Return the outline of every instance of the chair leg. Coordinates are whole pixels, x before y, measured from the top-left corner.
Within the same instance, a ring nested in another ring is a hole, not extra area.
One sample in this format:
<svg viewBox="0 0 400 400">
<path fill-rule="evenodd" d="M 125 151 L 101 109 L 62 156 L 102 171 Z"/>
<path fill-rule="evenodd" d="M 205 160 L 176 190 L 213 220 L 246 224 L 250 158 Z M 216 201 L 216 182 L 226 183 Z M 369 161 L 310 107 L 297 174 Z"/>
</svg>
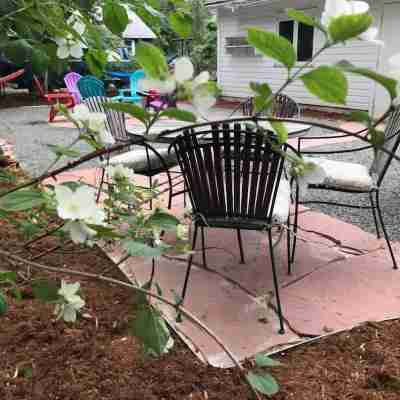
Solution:
<svg viewBox="0 0 400 400">
<path fill-rule="evenodd" d="M 98 192 L 96 198 L 96 203 L 98 203 L 101 195 L 102 188 L 104 183 L 105 173 L 105 168 L 102 168 L 101 176 L 101 180 L 100 180 Z"/>
<path fill-rule="evenodd" d="M 188 282 L 192 264 L 193 258 L 193 253 L 189 255 L 188 263 L 184 283 L 181 296 L 183 303 L 186 294 Z M 196 223 L 195 226 L 193 237 L 192 246 L 192 252 L 195 248 L 197 239 L 198 226 Z"/>
<path fill-rule="evenodd" d="M 376 212 L 376 208 L 371 191 L 369 194 L 372 211 L 373 216 L 375 225 L 377 238 L 380 239 L 381 236 L 380 233 L 377 217 Z"/>
<path fill-rule="evenodd" d="M 51 105 L 51 107 L 49 113 L 49 122 L 53 122 L 55 117 L 57 113 L 57 112 L 54 105 Z"/>
<path fill-rule="evenodd" d="M 245 264 L 244 255 L 243 245 L 242 240 L 241 233 L 240 229 L 237 229 L 237 235 L 239 246 L 240 252 L 241 264 Z"/>
<path fill-rule="evenodd" d="M 153 208 L 153 201 L 151 197 L 149 204 L 150 210 L 154 209 Z M 152 176 L 147 177 L 149 178 L 149 187 L 152 188 Z"/>
<path fill-rule="evenodd" d="M 203 264 L 203 268 L 207 268 L 206 258 L 205 241 L 204 226 L 201 226 L 201 230 L 202 248 L 202 254 Z"/>
<path fill-rule="evenodd" d="M 291 241 L 290 222 L 290 217 L 289 215 L 287 222 L 287 231 L 286 229 L 287 235 L 287 261 L 288 271 L 288 275 L 291 275 L 292 271 L 291 267 L 292 265 L 291 252 Z"/>
<path fill-rule="evenodd" d="M 284 324 L 281 305 L 279 293 L 279 289 L 276 269 L 274 252 L 272 234 L 271 230 L 269 228 L 268 232 L 269 248 L 272 268 L 275 294 L 280 325 L 279 334 L 284 334 L 285 332 L 284 328 Z"/>
<path fill-rule="evenodd" d="M 379 197 L 379 191 L 377 191 L 376 194 L 376 207 L 378 214 L 380 222 L 384 236 L 386 242 L 389 249 L 389 250 L 393 264 L 393 269 L 398 269 L 397 263 L 395 258 L 388 234 L 386 228 L 384 224 L 382 213 L 380 208 Z"/>
<path fill-rule="evenodd" d="M 298 221 L 299 201 L 299 188 L 296 182 L 295 204 L 295 213 L 293 227 L 293 235 L 294 233 L 293 239 L 292 250 L 290 260 L 291 264 L 292 263 L 294 262 L 295 252 L 297 241 L 297 233 Z"/>
</svg>

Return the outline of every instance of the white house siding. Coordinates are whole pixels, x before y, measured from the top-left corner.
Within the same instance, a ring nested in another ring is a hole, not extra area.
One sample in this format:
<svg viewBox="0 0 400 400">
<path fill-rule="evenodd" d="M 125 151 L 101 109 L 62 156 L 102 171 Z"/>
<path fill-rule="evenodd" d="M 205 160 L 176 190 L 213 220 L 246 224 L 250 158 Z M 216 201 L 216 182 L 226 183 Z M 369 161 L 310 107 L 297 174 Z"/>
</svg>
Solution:
<svg viewBox="0 0 400 400">
<path fill-rule="evenodd" d="M 225 47 L 225 37 L 246 35 L 246 27 L 251 26 L 260 27 L 272 31 L 277 31 L 279 20 L 287 19 L 282 11 L 274 15 L 270 5 L 266 4 L 262 6 L 250 7 L 242 7 L 234 12 L 226 8 L 218 8 L 219 41 L 218 46 L 218 82 L 225 96 L 243 98 L 251 95 L 249 88 L 249 82 L 254 81 L 262 82 L 267 81 L 275 91 L 285 80 L 285 69 L 272 60 L 259 56 L 250 56 L 245 54 L 237 55 L 231 54 Z M 378 56 L 377 46 L 359 41 L 353 41 L 345 45 L 338 45 L 323 53 L 315 62 L 314 66 L 334 63 L 344 59 L 361 67 L 376 69 Z M 347 107 L 366 110 L 371 108 L 374 89 L 374 85 L 371 81 L 361 77 L 351 76 L 349 80 L 349 91 Z M 285 92 L 301 104 L 328 105 L 310 94 L 304 87 L 302 83 L 298 81 L 291 84 Z M 314 51 L 323 45 L 323 34 L 315 30 L 314 37 Z M 310 10 L 311 14 L 320 15 L 322 6 Z"/>
</svg>

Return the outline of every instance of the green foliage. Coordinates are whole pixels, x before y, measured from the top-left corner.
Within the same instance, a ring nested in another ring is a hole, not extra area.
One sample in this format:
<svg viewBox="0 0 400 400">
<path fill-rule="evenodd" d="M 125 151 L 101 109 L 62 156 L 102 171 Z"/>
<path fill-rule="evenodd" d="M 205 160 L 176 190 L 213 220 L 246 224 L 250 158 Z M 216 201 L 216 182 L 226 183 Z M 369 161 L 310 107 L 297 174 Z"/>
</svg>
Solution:
<svg viewBox="0 0 400 400">
<path fill-rule="evenodd" d="M 166 117 L 173 118 L 177 120 L 194 123 L 197 119 L 195 115 L 191 112 L 185 110 L 174 108 L 168 108 L 163 111 L 160 115 L 160 117 L 164 116 Z"/>
<path fill-rule="evenodd" d="M 107 55 L 103 50 L 99 49 L 89 49 L 85 55 L 85 60 L 92 74 L 100 78 L 103 76 L 105 68 L 107 64 Z"/>
<path fill-rule="evenodd" d="M 124 248 L 130 256 L 156 257 L 161 255 L 170 247 L 164 244 L 153 247 L 143 242 L 127 239 L 122 242 L 123 249 Z"/>
<path fill-rule="evenodd" d="M 263 354 L 257 354 L 255 358 L 255 362 L 258 367 L 279 367 L 283 365 L 283 364 Z"/>
<path fill-rule="evenodd" d="M 137 46 L 136 51 L 136 56 L 137 60 L 144 70 L 147 76 L 151 78 L 161 80 L 166 78 L 168 74 L 168 68 L 165 57 L 161 50 L 157 47 L 149 43 L 144 42 L 140 42 Z"/>
<path fill-rule="evenodd" d="M 168 345 L 172 340 L 169 330 L 159 311 L 150 305 L 141 306 L 136 316 L 132 328 L 132 333 L 137 337 L 141 339 L 146 353 L 157 356 L 164 354 L 168 349 Z"/>
<path fill-rule="evenodd" d="M 300 78 L 310 92 L 324 101 L 339 104 L 346 104 L 346 100 L 348 89 L 348 85 L 346 77 L 340 69 L 332 66 L 320 66 L 307 73 L 300 76 Z"/>
<path fill-rule="evenodd" d="M 286 143 L 286 142 L 288 139 L 288 132 L 285 126 L 282 122 L 272 121 L 271 120 L 271 124 L 276 134 L 278 139 L 278 143 L 281 144 Z"/>
<path fill-rule="evenodd" d="M 289 8 L 287 11 L 287 14 L 289 18 L 303 24 L 310 26 L 312 26 L 326 33 L 325 29 L 322 25 L 317 19 L 306 14 L 303 11 Z"/>
<path fill-rule="evenodd" d="M 12 283 L 16 283 L 16 282 L 18 278 L 17 273 L 13 271 L 0 271 L 0 284 L 3 283 L 11 282 Z"/>
<path fill-rule="evenodd" d="M 53 281 L 45 280 L 41 280 L 32 282 L 32 290 L 35 297 L 41 301 L 47 303 L 52 302 L 56 302 L 59 298 L 58 292 L 59 288 Z"/>
<path fill-rule="evenodd" d="M 359 35 L 367 30 L 372 25 L 373 21 L 373 17 L 367 13 L 359 14 L 344 15 L 334 18 L 329 25 L 329 34 L 331 38 L 334 42 L 343 42 L 347 40 L 355 38 Z"/>
<path fill-rule="evenodd" d="M 246 374 L 246 378 L 248 382 L 255 390 L 268 396 L 271 396 L 275 394 L 279 391 L 279 386 L 273 376 L 267 373 L 260 374 L 250 371 Z"/>
<path fill-rule="evenodd" d="M 335 65 L 344 71 L 357 75 L 363 76 L 372 80 L 379 84 L 387 90 L 392 100 L 396 98 L 398 94 L 397 91 L 397 80 L 393 79 L 366 68 L 355 67 L 350 63 L 346 61 L 342 61 Z"/>
<path fill-rule="evenodd" d="M 276 34 L 259 28 L 249 28 L 247 38 L 248 42 L 259 51 L 266 56 L 271 58 L 283 64 L 290 70 L 295 64 L 297 58 L 296 53 L 291 43 L 287 39 Z"/>
<path fill-rule="evenodd" d="M 192 31 L 192 25 L 193 21 L 190 15 L 183 11 L 177 11 L 169 14 L 169 22 L 172 29 L 183 39 L 187 38 L 191 35 Z"/>
<path fill-rule="evenodd" d="M 5 314 L 7 311 L 8 307 L 5 295 L 0 291 L 0 316 Z"/>
<path fill-rule="evenodd" d="M 267 83 L 260 84 L 255 82 L 250 82 L 250 89 L 257 94 L 254 98 L 254 102 L 255 110 L 256 112 L 267 111 L 270 106 L 271 106 L 273 98 L 272 97 L 272 91 Z"/>
<path fill-rule="evenodd" d="M 110 109 L 126 113 L 131 116 L 139 120 L 144 124 L 146 125 L 150 119 L 151 117 L 149 113 L 143 108 L 135 104 L 131 103 L 109 103 L 104 105 Z"/>
<path fill-rule="evenodd" d="M 72 149 L 61 145 L 57 145 L 47 144 L 47 146 L 51 152 L 52 152 L 58 157 L 67 156 L 65 157 L 75 158 L 79 157 L 81 154 L 79 150 Z"/>
<path fill-rule="evenodd" d="M 11 212 L 28 210 L 42 206 L 46 203 L 46 198 L 42 192 L 33 190 L 19 190 L 0 198 L 0 209 Z"/>
<path fill-rule="evenodd" d="M 108 29 L 114 34 L 118 35 L 124 32 L 129 22 L 129 20 L 126 8 L 121 4 L 112 0 L 110 0 L 103 6 L 103 20 Z"/>
<path fill-rule="evenodd" d="M 153 226 L 161 230 L 167 230 L 165 231 L 175 230 L 177 225 L 181 223 L 180 222 L 176 217 L 171 214 L 169 214 L 160 209 L 156 209 L 154 213 L 147 219 L 146 224 L 148 226 Z"/>
</svg>

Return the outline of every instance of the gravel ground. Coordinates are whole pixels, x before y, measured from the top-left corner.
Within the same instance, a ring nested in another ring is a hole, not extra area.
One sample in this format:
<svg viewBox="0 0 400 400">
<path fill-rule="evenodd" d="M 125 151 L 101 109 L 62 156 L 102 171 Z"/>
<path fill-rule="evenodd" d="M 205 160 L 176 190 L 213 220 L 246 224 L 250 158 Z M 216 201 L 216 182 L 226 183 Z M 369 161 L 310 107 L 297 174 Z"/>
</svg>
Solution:
<svg viewBox="0 0 400 400">
<path fill-rule="evenodd" d="M 76 130 L 60 127 L 55 124 L 51 125 L 47 123 L 48 107 L 21 107 L 0 110 L 0 138 L 4 138 L 14 145 L 14 152 L 22 167 L 35 177 L 46 168 L 54 158 L 53 154 L 46 147 L 47 143 L 66 145 L 76 136 Z M 381 204 L 387 229 L 393 240 L 400 240 L 400 198 L 399 194 L 400 172 L 400 163 L 394 160 L 384 180 L 381 191 Z M 359 226 L 364 230 L 374 233 L 375 229 L 371 211 L 320 205 L 314 205 L 313 208 Z M 321 200 L 331 200 L 339 202 L 348 202 L 356 205 L 369 204 L 368 195 L 350 195 L 338 192 L 311 191 L 304 199 L 310 199 L 310 195 Z M 346 161 L 361 163 L 370 167 L 372 160 L 372 150 L 351 154 L 329 156 L 329 158 Z M 359 141 L 349 143 L 323 146 L 324 150 L 333 150 L 349 148 L 359 145 Z M 320 128 L 313 128 L 307 135 L 312 136 L 321 134 Z M 81 143 L 77 147 L 82 153 L 90 150 L 86 144 Z M 90 167 L 99 164 L 96 159 L 84 165 L 84 167 Z M 335 121 L 323 121 L 329 124 L 335 124 Z M 320 148 L 315 146 L 315 150 Z"/>
<path fill-rule="evenodd" d="M 38 106 L 36 107 L 26 107 L 12 108 L 0 110 L 0 138 L 5 139 L 14 146 L 14 153 L 21 166 L 33 176 L 37 176 L 47 168 L 54 159 L 54 154 L 47 148 L 46 144 L 69 145 L 77 135 L 77 131 L 73 129 L 60 127 L 56 124 L 48 125 L 48 106 Z M 73 148 L 85 153 L 90 151 L 90 147 L 84 143 L 80 143 Z M 83 165 L 88 168 L 97 164 L 97 161 L 92 161 Z"/>
</svg>

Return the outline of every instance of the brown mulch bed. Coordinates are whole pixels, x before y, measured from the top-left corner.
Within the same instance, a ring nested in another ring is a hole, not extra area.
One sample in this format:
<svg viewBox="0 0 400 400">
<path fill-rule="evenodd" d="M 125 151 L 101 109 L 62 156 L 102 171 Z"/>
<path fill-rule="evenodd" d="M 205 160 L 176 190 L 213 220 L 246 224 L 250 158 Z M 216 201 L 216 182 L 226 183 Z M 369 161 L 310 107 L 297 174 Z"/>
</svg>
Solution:
<svg viewBox="0 0 400 400">
<path fill-rule="evenodd" d="M 35 106 L 39 105 L 48 104 L 44 100 L 40 99 L 37 95 L 26 92 L 18 92 L 16 93 L 7 93 L 3 96 L 0 96 L 0 109 L 12 108 L 16 107 L 29 106 Z"/>
<path fill-rule="evenodd" d="M 169 354 L 157 359 L 144 356 L 141 345 L 138 340 L 128 334 L 129 321 L 135 314 L 135 299 L 130 291 L 116 286 L 79 278 L 86 303 L 85 316 L 75 324 L 53 321 L 52 307 L 34 299 L 28 285 L 23 289 L 24 299 L 20 302 L 8 296 L 9 311 L 0 318 L 0 400 L 129 400 L 250 399 L 251 394 L 235 369 L 219 369 L 204 365 L 178 340 Z M 281 385 L 281 392 L 273 399 L 318 400 L 347 400 L 400 399 L 400 349 L 399 344 L 400 320 L 381 323 L 367 323 L 351 331 L 331 336 L 311 344 L 300 346 L 277 357 L 285 366 L 272 371 Z M 100 274 L 113 265 L 99 249 L 80 249 L 69 247 L 62 253 L 54 253 L 40 258 L 43 264 L 65 267 Z M 0 248 L 13 252 L 21 247 L 22 239 L 13 226 L 0 220 Z M 79 279 L 34 271 L 33 278 L 67 279 L 74 282 Z M 54 245 L 53 239 L 36 243 L 32 254 L 36 255 Z M 14 269 L 4 257 L 0 257 L 0 270 Z M 120 280 L 126 279 L 115 267 L 109 275 Z M 28 253 L 18 253 L 26 257 Z"/>
</svg>

